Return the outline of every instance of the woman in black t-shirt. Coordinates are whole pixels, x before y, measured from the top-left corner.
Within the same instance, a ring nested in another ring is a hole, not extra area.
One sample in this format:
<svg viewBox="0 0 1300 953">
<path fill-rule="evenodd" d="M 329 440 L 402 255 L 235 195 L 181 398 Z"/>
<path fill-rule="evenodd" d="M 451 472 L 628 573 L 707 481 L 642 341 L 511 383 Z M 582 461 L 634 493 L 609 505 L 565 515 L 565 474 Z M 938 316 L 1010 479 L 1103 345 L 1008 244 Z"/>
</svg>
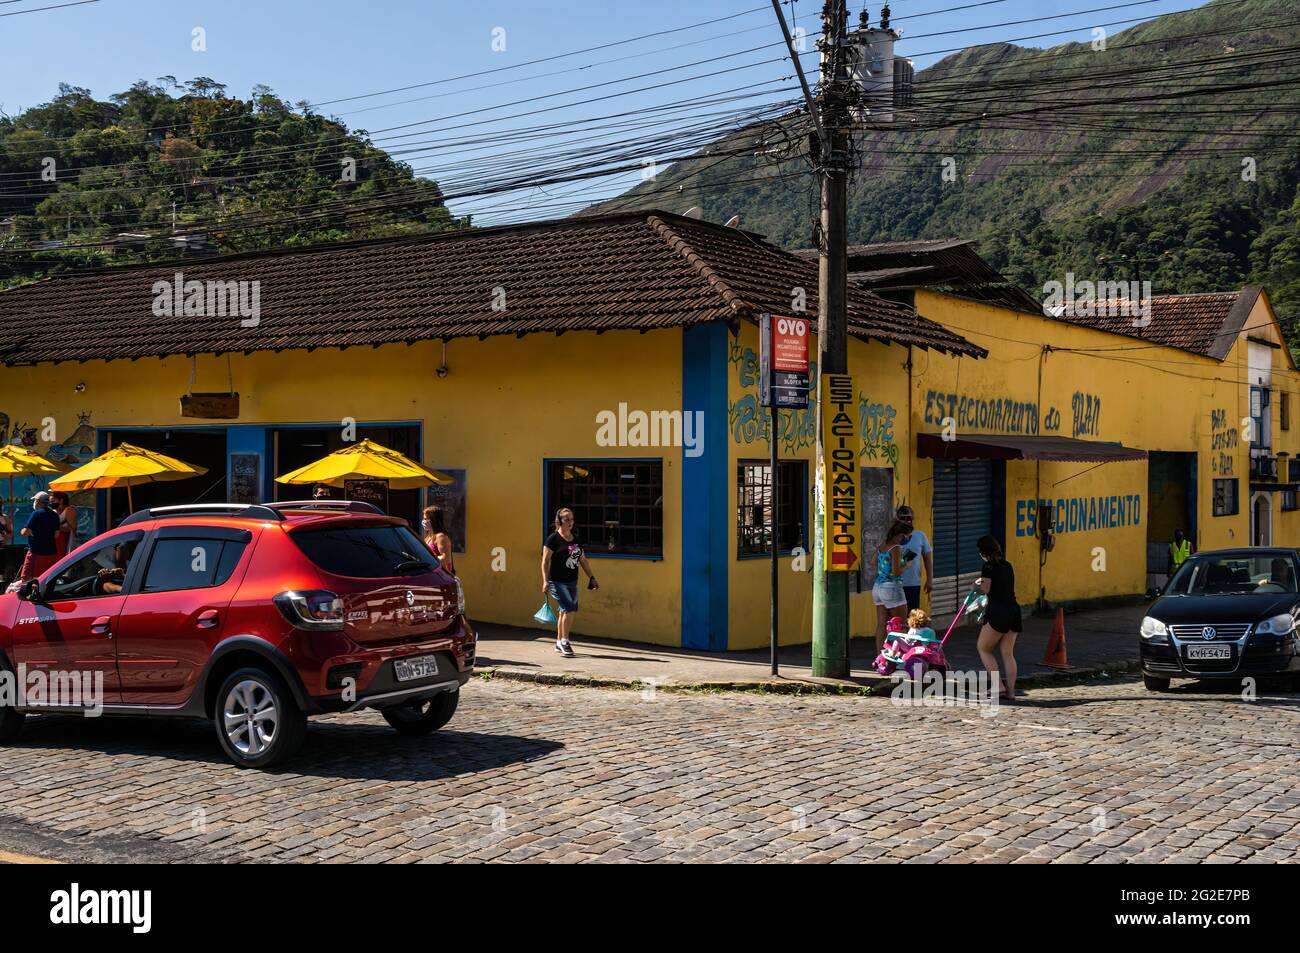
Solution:
<svg viewBox="0 0 1300 953">
<path fill-rule="evenodd" d="M 976 589 L 989 598 L 983 626 L 978 636 L 977 647 L 982 661 L 992 678 L 998 678 L 999 672 L 994 650 L 1000 650 L 1005 674 L 1000 690 L 1001 700 L 1014 702 L 1017 667 L 1014 651 L 1015 641 L 1022 628 L 1021 610 L 1015 594 L 1015 580 L 1013 567 L 1004 557 L 999 543 L 992 535 L 985 535 L 978 540 L 977 548 L 985 562 Z"/>
<path fill-rule="evenodd" d="M 541 565 L 543 593 L 554 597 L 559 607 L 557 631 L 556 651 L 566 657 L 574 656 L 569 639 L 573 616 L 578 610 L 578 575 L 580 566 L 590 579 L 589 588 L 594 590 L 599 588 L 582 548 L 573 531 L 574 515 L 570 509 L 564 508 L 557 512 L 553 531 L 544 542 Z"/>
</svg>

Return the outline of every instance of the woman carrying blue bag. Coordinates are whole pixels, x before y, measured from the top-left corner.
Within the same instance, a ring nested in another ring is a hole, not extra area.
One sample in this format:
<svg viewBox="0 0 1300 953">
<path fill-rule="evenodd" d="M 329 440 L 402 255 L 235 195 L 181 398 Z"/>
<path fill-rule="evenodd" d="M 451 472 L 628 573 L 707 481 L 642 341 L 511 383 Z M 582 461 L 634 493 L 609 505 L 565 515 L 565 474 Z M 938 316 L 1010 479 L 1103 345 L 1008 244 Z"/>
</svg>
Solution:
<svg viewBox="0 0 1300 953">
<path fill-rule="evenodd" d="M 541 565 L 543 593 L 555 599 L 559 609 L 555 650 L 565 657 L 573 657 L 574 653 L 569 639 L 573 616 L 578 610 L 578 590 L 579 566 L 589 578 L 588 588 L 594 590 L 600 587 L 591 571 L 584 552 L 573 531 L 574 515 L 570 509 L 564 508 L 557 511 L 553 531 L 544 542 Z M 535 616 L 540 620 L 546 618 L 549 603 Z"/>
</svg>

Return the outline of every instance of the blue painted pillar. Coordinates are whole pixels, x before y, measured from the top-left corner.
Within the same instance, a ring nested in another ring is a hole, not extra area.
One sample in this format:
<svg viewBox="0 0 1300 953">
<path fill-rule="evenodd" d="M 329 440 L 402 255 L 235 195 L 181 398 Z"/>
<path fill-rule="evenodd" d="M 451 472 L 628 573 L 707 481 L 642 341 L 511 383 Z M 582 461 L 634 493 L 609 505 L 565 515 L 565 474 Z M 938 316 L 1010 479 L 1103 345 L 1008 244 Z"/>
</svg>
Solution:
<svg viewBox="0 0 1300 953">
<path fill-rule="evenodd" d="M 696 457 L 682 456 L 681 544 L 682 548 L 681 645 L 685 648 L 723 652 L 728 646 L 728 532 L 731 522 L 728 510 L 728 448 L 727 378 L 728 328 L 719 321 L 683 329 L 683 413 L 703 412 L 703 452 Z"/>
</svg>

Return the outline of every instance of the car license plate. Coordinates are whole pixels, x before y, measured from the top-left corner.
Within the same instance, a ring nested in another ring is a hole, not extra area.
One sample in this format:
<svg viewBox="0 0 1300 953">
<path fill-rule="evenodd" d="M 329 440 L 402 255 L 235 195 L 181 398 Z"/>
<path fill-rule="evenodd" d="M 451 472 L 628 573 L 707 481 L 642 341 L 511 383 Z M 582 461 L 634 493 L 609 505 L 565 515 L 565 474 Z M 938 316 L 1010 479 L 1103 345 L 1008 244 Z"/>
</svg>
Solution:
<svg viewBox="0 0 1300 953">
<path fill-rule="evenodd" d="M 438 674 L 438 667 L 436 654 L 411 658 L 394 660 L 394 671 L 397 681 L 404 682 L 432 676 Z"/>
<path fill-rule="evenodd" d="M 1227 660 L 1232 658 L 1231 646 L 1225 645 L 1200 645 L 1200 646 L 1187 646 L 1187 658 L 1202 660 Z"/>
</svg>

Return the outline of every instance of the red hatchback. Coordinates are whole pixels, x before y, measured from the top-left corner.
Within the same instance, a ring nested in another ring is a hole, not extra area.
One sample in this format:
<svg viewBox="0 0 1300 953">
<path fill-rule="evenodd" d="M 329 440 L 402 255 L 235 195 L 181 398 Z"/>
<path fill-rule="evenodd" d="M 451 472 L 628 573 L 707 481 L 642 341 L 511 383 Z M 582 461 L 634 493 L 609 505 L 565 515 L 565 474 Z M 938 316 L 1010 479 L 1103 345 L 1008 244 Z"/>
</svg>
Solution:
<svg viewBox="0 0 1300 953">
<path fill-rule="evenodd" d="M 11 690 L 0 693 L 0 742 L 16 737 L 26 714 L 71 709 L 153 717 L 211 718 L 224 751 L 239 766 L 267 768 L 288 758 L 304 739 L 307 715 L 375 707 L 398 732 L 421 735 L 445 726 L 456 710 L 460 690 L 472 673 L 477 637 L 464 615 L 463 589 L 402 521 L 362 502 L 311 502 L 164 507 L 136 512 L 116 528 L 89 541 L 17 592 L 0 596 L 0 669 Z"/>
</svg>

